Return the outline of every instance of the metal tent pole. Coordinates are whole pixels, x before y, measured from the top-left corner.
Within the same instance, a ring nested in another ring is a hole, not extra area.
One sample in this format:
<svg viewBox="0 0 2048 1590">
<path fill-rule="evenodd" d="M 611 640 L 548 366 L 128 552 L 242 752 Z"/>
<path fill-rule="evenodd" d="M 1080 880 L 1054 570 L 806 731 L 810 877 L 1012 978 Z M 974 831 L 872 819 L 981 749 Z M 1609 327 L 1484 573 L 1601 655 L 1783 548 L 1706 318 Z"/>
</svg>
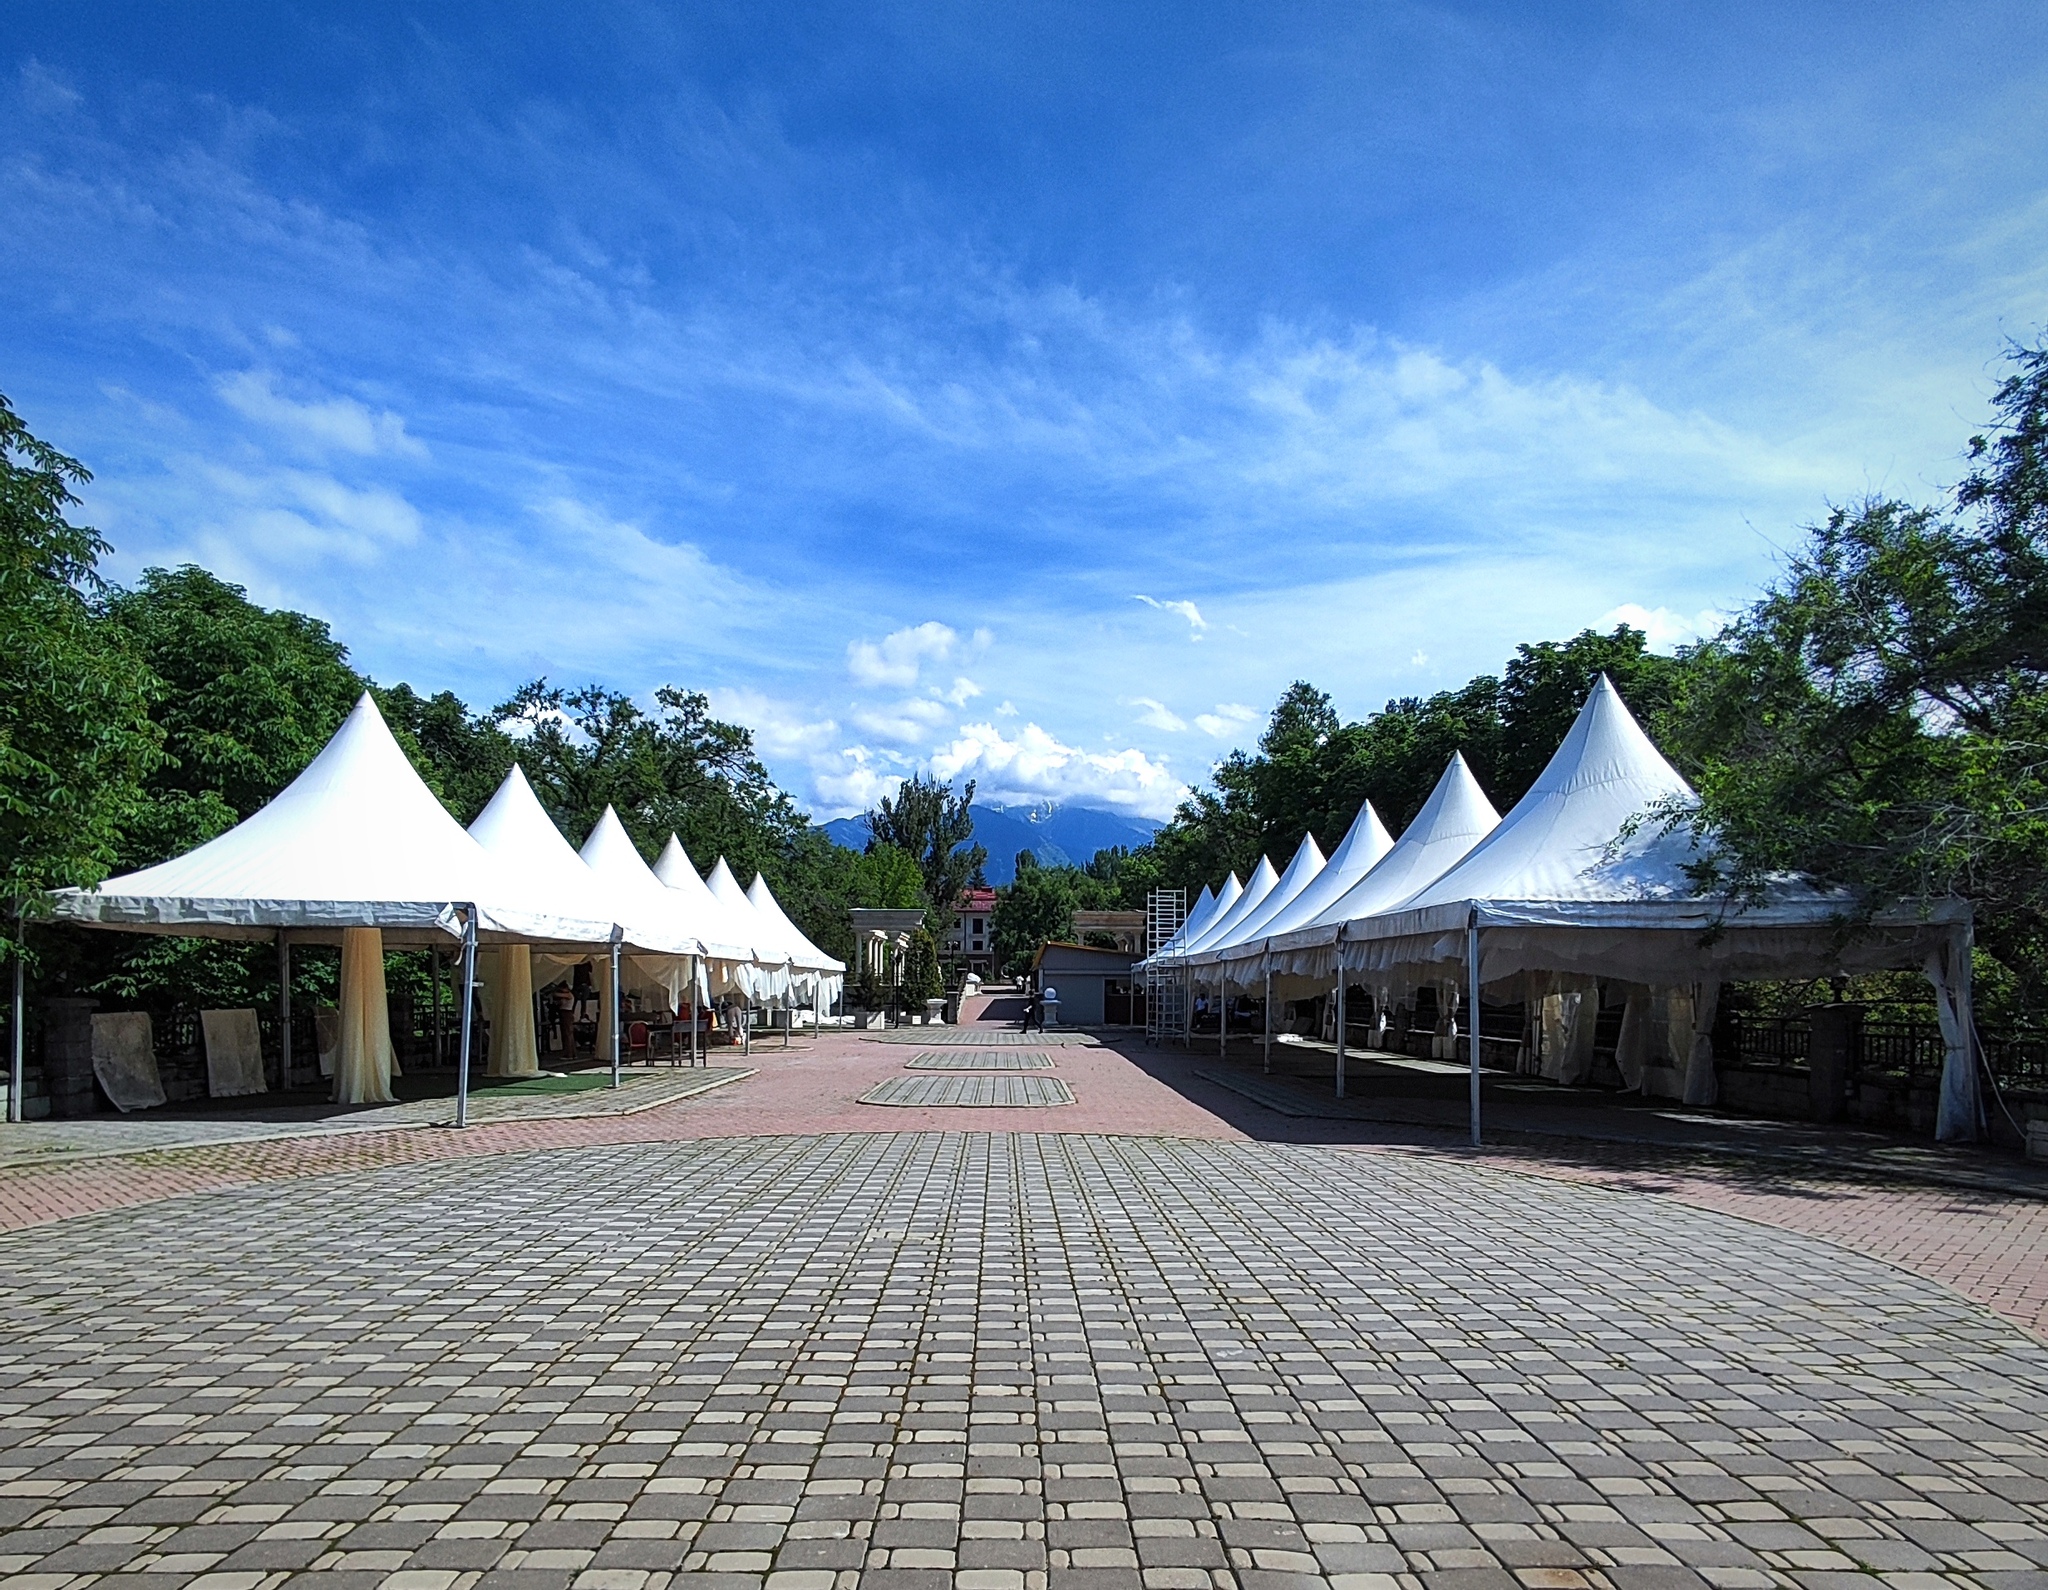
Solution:
<svg viewBox="0 0 2048 1590">
<path fill-rule="evenodd" d="M 432 1030 L 434 1062 L 437 1068 L 445 1059 L 445 1050 L 441 1010 L 442 982 L 442 970 L 438 950 L 430 949 L 430 982 L 432 994 Z"/>
<path fill-rule="evenodd" d="M 701 1023 L 704 980 L 700 958 L 692 955 L 691 1032 L 691 1058 L 693 1067 L 702 1066 L 705 1058 L 701 1039 L 702 1031 Z"/>
<path fill-rule="evenodd" d="M 1472 1146 L 1479 1147 L 1482 1141 L 1481 1113 L 1480 1034 L 1479 1009 L 1480 968 L 1480 945 L 1477 908 L 1473 907 L 1468 918 L 1467 952 L 1469 988 L 1468 995 L 1470 1133 Z"/>
<path fill-rule="evenodd" d="M 1227 1029 L 1229 1010 L 1229 1002 L 1219 979 L 1218 988 L 1219 1028 L 1219 1059 L 1227 1058 Z"/>
<path fill-rule="evenodd" d="M 460 1029 L 455 1127 L 466 1128 L 475 989 L 475 964 L 477 945 L 477 914 L 475 904 L 465 907 L 461 955 L 463 980 Z"/>
<path fill-rule="evenodd" d="M 284 930 L 280 928 L 277 942 L 280 989 L 280 1061 L 279 1092 L 289 1093 L 292 1058 L 292 1010 L 290 984 L 291 972 L 290 948 Z"/>
<path fill-rule="evenodd" d="M 611 1000 L 610 1019 L 612 1058 L 612 1088 L 622 1087 L 622 1068 L 620 1018 L 622 998 L 620 983 L 622 930 L 616 923 L 612 929 L 610 945 Z"/>
<path fill-rule="evenodd" d="M 1336 1031 L 1335 1072 L 1335 1096 L 1341 1100 L 1346 1094 L 1346 1070 L 1347 1060 L 1346 1037 L 1346 976 L 1340 960 L 1335 997 Z"/>
</svg>

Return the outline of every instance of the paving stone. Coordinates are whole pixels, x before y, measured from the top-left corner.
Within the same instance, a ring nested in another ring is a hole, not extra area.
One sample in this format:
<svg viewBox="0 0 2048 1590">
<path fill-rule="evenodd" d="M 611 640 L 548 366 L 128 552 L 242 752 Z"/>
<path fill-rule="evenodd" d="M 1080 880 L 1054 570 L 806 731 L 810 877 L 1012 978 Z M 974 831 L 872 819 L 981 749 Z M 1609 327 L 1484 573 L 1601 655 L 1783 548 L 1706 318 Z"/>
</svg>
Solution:
<svg viewBox="0 0 2048 1590">
<path fill-rule="evenodd" d="M 888 1078 L 861 1095 L 858 1102 L 869 1105 L 917 1107 L 986 1108 L 1046 1107 L 1075 1103 L 1075 1095 L 1063 1080 L 1032 1075 L 971 1074 Z"/>
<path fill-rule="evenodd" d="M 1041 1050 L 1027 1050 L 1004 1046 L 961 1044 L 950 1048 L 921 1053 L 904 1062 L 906 1069 L 952 1071 L 1023 1071 L 1052 1069 L 1055 1065 L 1050 1055 Z"/>
<path fill-rule="evenodd" d="M 9 1584 L 260 1590 L 291 1582 L 444 1590 L 872 1590 L 1291 1590 L 1297 1586 L 1795 1586 L 1845 1583 L 2040 1584 L 2048 1548 L 2048 1350 L 1950 1291 L 1838 1247 L 1667 1201 L 1504 1172 L 1479 1161 L 1170 1137 L 878 1133 L 638 1143 L 399 1164 L 140 1205 L 0 1238 L 0 1549 Z M 1030 1075 L 945 1073 L 902 1081 L 1043 1081 Z"/>
</svg>

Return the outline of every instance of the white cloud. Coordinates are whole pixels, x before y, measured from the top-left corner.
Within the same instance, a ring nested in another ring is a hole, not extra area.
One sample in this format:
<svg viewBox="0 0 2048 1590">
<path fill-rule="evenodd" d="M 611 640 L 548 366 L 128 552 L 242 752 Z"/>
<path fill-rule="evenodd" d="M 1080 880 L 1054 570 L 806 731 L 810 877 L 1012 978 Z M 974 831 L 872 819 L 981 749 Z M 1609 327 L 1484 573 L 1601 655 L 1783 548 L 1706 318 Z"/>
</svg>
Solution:
<svg viewBox="0 0 2048 1590">
<path fill-rule="evenodd" d="M 837 735 L 838 723 L 830 717 L 812 718 L 796 707 L 752 689 L 717 687 L 707 691 L 713 710 L 722 719 L 743 725 L 753 732 L 757 750 L 765 757 L 797 757 L 815 754 L 828 748 Z"/>
<path fill-rule="evenodd" d="M 1172 733 L 1184 732 L 1188 726 L 1185 720 L 1176 715 L 1163 703 L 1148 697 L 1132 698 L 1129 704 L 1143 709 L 1138 721 L 1151 727 Z"/>
<path fill-rule="evenodd" d="M 406 432 L 404 419 L 389 410 L 377 412 L 346 396 L 300 403 L 278 392 L 272 372 L 251 369 L 216 379 L 215 390 L 225 403 L 238 412 L 320 452 L 333 449 L 364 456 L 386 454 L 424 460 L 429 454 L 424 444 Z"/>
<path fill-rule="evenodd" d="M 401 494 L 382 488 L 353 488 L 323 473 L 288 469 L 252 471 L 200 464 L 195 469 L 198 484 L 209 494 L 215 518 L 198 529 L 200 543 L 236 559 L 281 567 L 333 559 L 363 567 L 379 561 L 392 550 L 411 547 L 421 538 L 422 516 Z"/>
<path fill-rule="evenodd" d="M 1609 610 L 1598 619 L 1594 627 L 1606 631 L 1623 624 L 1644 632 L 1650 651 L 1667 653 L 1717 633 L 1728 623 L 1728 616 L 1710 607 L 1689 616 L 1663 606 L 1652 609 L 1633 603 L 1624 603 Z"/>
<path fill-rule="evenodd" d="M 855 726 L 874 736 L 906 745 L 923 743 L 951 714 L 945 703 L 928 698 L 913 697 L 886 704 L 858 706 L 848 715 Z"/>
<path fill-rule="evenodd" d="M 964 707 L 969 700 L 984 694 L 982 687 L 966 676 L 957 676 L 951 688 L 939 694 L 939 699 L 949 702 L 956 707 Z"/>
<path fill-rule="evenodd" d="M 855 681 L 864 685 L 914 686 L 924 660 L 940 661 L 950 656 L 960 639 L 956 632 L 944 623 L 930 621 L 889 633 L 880 643 L 863 639 L 850 642 L 847 648 L 848 670 Z"/>
<path fill-rule="evenodd" d="M 852 815 L 871 809 L 882 796 L 892 794 L 906 775 L 876 764 L 876 755 L 864 746 L 847 746 L 813 766 L 813 781 L 819 808 L 816 815 L 823 819 Z"/>
<path fill-rule="evenodd" d="M 1219 738 L 1227 736 L 1258 720 L 1259 714 L 1254 708 L 1238 703 L 1219 703 L 1212 712 L 1196 715 L 1193 721 L 1205 734 Z"/>
<path fill-rule="evenodd" d="M 1163 600 L 1142 594 L 1134 594 L 1134 599 L 1158 610 L 1177 614 L 1186 620 L 1190 627 L 1190 639 L 1199 639 L 1209 626 L 1192 600 Z"/>
<path fill-rule="evenodd" d="M 1027 723 L 1008 736 L 990 722 L 962 725 L 952 741 L 936 750 L 929 759 L 932 772 L 943 780 L 977 779 L 982 797 L 999 801 L 1046 799 L 1083 802 L 1154 817 L 1166 818 L 1186 795 L 1186 787 L 1163 765 L 1136 748 L 1092 753 L 1065 744 L 1035 723 Z"/>
</svg>

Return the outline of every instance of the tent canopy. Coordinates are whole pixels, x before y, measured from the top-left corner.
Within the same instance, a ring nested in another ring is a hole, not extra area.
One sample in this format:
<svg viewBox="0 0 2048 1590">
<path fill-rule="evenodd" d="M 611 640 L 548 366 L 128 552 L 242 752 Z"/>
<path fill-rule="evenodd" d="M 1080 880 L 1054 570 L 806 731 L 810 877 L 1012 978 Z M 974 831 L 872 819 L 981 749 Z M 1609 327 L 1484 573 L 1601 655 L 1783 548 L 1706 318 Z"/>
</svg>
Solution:
<svg viewBox="0 0 2048 1590">
<path fill-rule="evenodd" d="M 1380 860 L 1318 914 L 1287 933 L 1272 936 L 1271 949 L 1289 951 L 1335 943 L 1342 925 L 1398 905 L 1458 863 L 1501 822 L 1460 753 L 1454 753 L 1431 794 L 1398 841 L 1389 847 Z"/>
<path fill-rule="evenodd" d="M 1964 903 L 1943 901 L 1882 914 L 1863 931 L 1851 931 L 1852 900 L 1792 878 L 1778 880 L 1759 903 L 1700 896 L 1690 867 L 1703 855 L 1690 831 L 1657 815 L 1670 803 L 1691 799 L 1690 789 L 1644 734 L 1609 679 L 1600 677 L 1559 749 L 1520 803 L 1459 862 L 1403 899 L 1343 924 L 1344 964 L 1361 969 L 1463 960 L 1467 925 L 1484 928 L 1482 973 L 1488 981 L 1526 970 L 1593 973 L 1674 986 L 1702 979 L 1786 978 L 1920 964 L 1969 917 Z"/>
<path fill-rule="evenodd" d="M 1289 865 L 1259 903 L 1240 915 L 1238 922 L 1220 938 L 1211 940 L 1204 953 L 1208 956 L 1226 956 L 1235 948 L 1262 942 L 1267 922 L 1293 902 L 1306 887 L 1325 869 L 1326 859 L 1311 835 L 1305 835 Z"/>
<path fill-rule="evenodd" d="M 302 942 L 338 943 L 347 927 L 379 927 L 389 943 L 433 944 L 461 934 L 460 906 L 474 904 L 483 940 L 586 945 L 608 941 L 614 920 L 591 895 L 563 893 L 497 860 L 452 817 L 415 772 L 366 691 L 327 745 L 282 792 L 242 823 L 184 855 L 88 889 L 59 891 L 53 906 L 58 920 L 108 928 L 222 938 L 265 938 L 285 929 Z"/>
<path fill-rule="evenodd" d="M 710 891 L 676 836 L 672 831 L 653 869 L 654 878 L 681 898 L 688 920 L 699 925 L 699 930 L 714 958 L 733 961 L 776 960 L 763 946 L 759 955 L 753 942 L 755 927 L 751 918 L 740 918 Z"/>
<path fill-rule="evenodd" d="M 1238 925 L 1260 906 L 1280 878 L 1269 858 L 1263 857 L 1231 907 L 1219 913 L 1202 935 L 1190 941 L 1183 952 L 1185 959 L 1198 960 L 1214 945 L 1227 942 Z"/>
<path fill-rule="evenodd" d="M 1314 878 L 1290 901 L 1267 917 L 1257 930 L 1267 941 L 1317 919 L 1386 856 L 1395 843 L 1369 800 L 1362 807 L 1341 844 Z"/>
<path fill-rule="evenodd" d="M 699 952 L 699 941 L 665 916 L 651 916 L 635 891 L 619 889 L 611 878 L 596 874 L 562 835 L 537 798 L 521 768 L 516 762 L 468 832 L 500 865 L 541 891 L 564 901 L 588 901 L 588 914 L 601 915 L 619 924 L 628 945 L 659 954 L 692 955 Z"/>
<path fill-rule="evenodd" d="M 844 963 L 824 953 L 797 928 L 780 905 L 762 874 L 757 874 L 745 893 L 762 921 L 780 933 L 782 940 L 790 947 L 792 962 L 801 970 L 837 974 L 845 973 Z"/>
</svg>

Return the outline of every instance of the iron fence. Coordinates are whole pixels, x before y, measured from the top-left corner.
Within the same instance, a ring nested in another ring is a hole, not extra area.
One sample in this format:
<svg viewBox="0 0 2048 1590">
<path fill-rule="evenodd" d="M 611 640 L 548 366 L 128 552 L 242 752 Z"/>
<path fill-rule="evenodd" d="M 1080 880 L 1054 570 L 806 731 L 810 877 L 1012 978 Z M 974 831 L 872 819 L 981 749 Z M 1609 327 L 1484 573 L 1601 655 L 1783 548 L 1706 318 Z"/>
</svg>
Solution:
<svg viewBox="0 0 2048 1590">
<path fill-rule="evenodd" d="M 1946 1048 L 1938 1023 L 1904 1020 L 1866 1019 L 1860 1030 L 1854 1071 L 1858 1074 L 1902 1080 L 1909 1083 L 1935 1082 L 1944 1063 Z M 1811 1026 L 1805 1017 L 1766 1017 L 1743 1014 L 1731 1018 L 1733 1058 L 1745 1063 L 1804 1069 L 1810 1058 Z M 1979 1031 L 1987 1066 L 2002 1088 L 2048 1089 L 2048 1034 L 2014 1031 Z"/>
</svg>

